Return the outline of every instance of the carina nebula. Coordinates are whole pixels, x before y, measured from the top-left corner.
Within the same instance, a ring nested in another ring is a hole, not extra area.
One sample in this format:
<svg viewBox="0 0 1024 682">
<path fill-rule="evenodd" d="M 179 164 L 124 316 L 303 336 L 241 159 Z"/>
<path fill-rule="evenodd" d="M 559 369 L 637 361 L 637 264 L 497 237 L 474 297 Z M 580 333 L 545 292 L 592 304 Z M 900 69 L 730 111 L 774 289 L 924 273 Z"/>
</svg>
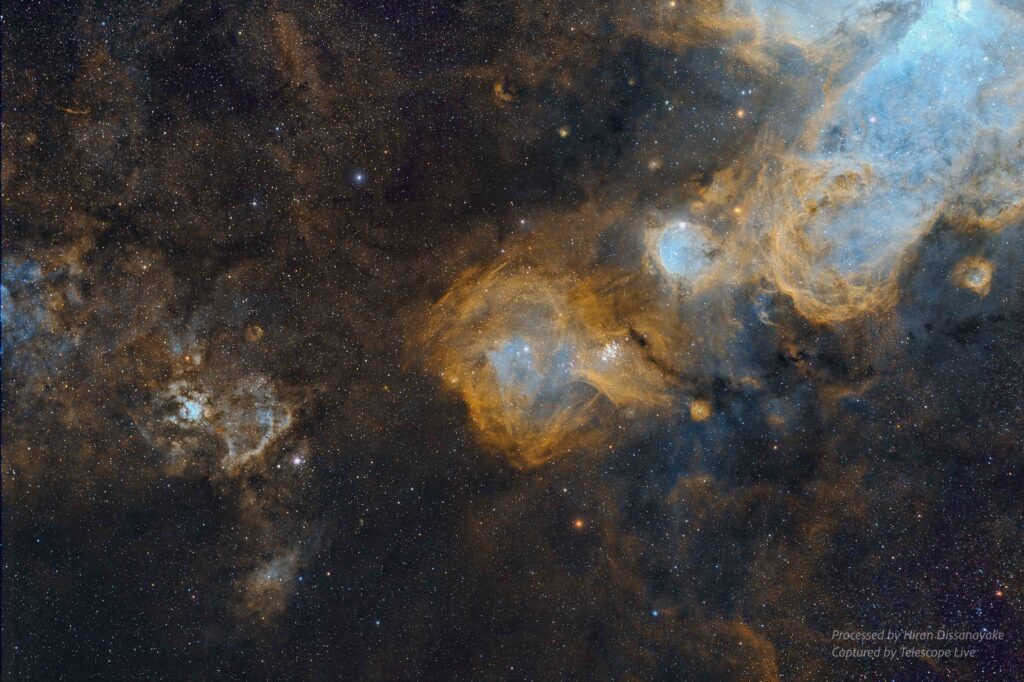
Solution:
<svg viewBox="0 0 1024 682">
<path fill-rule="evenodd" d="M 408 3 L 9 3 L 4 12 L 2 166 L 3 679 L 589 680 L 1024 680 L 1024 6 L 1018 0 L 663 0 L 556 4 L 463 0 Z"/>
</svg>

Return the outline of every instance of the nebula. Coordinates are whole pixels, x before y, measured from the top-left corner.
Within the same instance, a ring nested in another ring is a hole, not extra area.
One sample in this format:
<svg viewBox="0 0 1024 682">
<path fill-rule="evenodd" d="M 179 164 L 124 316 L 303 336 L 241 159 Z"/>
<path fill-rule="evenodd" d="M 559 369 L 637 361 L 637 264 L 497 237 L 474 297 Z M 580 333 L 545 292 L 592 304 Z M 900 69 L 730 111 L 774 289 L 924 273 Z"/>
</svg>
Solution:
<svg viewBox="0 0 1024 682">
<path fill-rule="evenodd" d="M 772 133 L 794 138 L 768 165 L 754 189 L 751 214 L 756 229 L 766 231 L 768 277 L 810 320 L 833 323 L 892 306 L 897 296 L 895 279 L 908 250 L 941 217 L 996 229 L 1020 214 L 1021 201 L 1015 187 L 1024 167 L 1021 139 L 1024 134 L 1024 42 L 1013 27 L 1020 17 L 1012 8 L 984 0 L 977 2 L 932 2 L 922 5 L 864 6 L 870 21 L 862 39 L 869 47 L 829 54 L 823 48 L 850 40 L 847 23 L 836 24 L 833 33 L 815 35 L 808 48 L 820 62 L 815 71 L 822 90 L 806 94 L 810 115 L 798 129 Z M 778 41 L 794 38 L 784 32 Z"/>
<path fill-rule="evenodd" d="M 162 3 L 11 3 L 4 15 L 0 311 L 2 315 L 3 679 L 680 680 L 1024 680 L 1024 447 L 1024 7 L 1019 0 L 659 0 L 576 2 L 252 3 L 168 0 Z M 971 655 L 837 655 L 836 643 L 880 631 L 961 633 Z"/>
<path fill-rule="evenodd" d="M 981 297 L 988 295 L 992 287 L 993 267 L 990 261 L 978 256 L 970 256 L 957 263 L 951 275 L 954 281 L 958 286 L 969 289 Z"/>
<path fill-rule="evenodd" d="M 609 441 L 609 411 L 617 410 L 633 414 L 667 405 L 674 379 L 643 353 L 622 321 L 587 281 L 504 263 L 488 271 L 469 273 L 438 302 L 425 329 L 431 361 L 443 382 L 462 396 L 485 444 L 504 450 L 519 465 L 535 466 L 572 449 L 584 450 Z"/>
<path fill-rule="evenodd" d="M 671 221 L 659 228 L 649 230 L 646 237 L 648 251 L 651 259 L 664 276 L 680 286 L 696 289 L 708 280 L 708 276 L 714 265 L 713 260 L 716 250 L 706 229 L 697 223 L 682 219 Z"/>
<path fill-rule="evenodd" d="M 242 378 L 237 384 L 217 385 L 208 390 L 202 382 L 183 378 L 172 380 L 163 391 L 153 396 L 152 401 L 139 410 L 137 422 L 142 433 L 152 444 L 167 452 L 169 468 L 183 468 L 192 456 L 204 449 L 204 442 L 208 441 L 213 457 L 219 457 L 219 465 L 229 473 L 259 455 L 291 426 L 291 408 L 286 404 L 281 404 L 273 387 L 264 376 Z"/>
</svg>

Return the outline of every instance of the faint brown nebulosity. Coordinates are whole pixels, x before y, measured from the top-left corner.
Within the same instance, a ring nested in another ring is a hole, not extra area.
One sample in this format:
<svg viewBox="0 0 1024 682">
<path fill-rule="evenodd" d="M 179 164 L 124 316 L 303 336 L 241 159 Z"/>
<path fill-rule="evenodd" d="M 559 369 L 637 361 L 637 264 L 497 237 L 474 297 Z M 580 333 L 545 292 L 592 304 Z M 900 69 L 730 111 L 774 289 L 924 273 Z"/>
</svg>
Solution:
<svg viewBox="0 0 1024 682">
<path fill-rule="evenodd" d="M 1024 395 L 1024 15 L 1018 1 L 994 0 L 596 2 L 170 3 L 15 3 L 5 8 L 2 83 L 3 679 L 619 680 L 1021 679 Z M 968 656 L 845 657 L 833 654 L 833 633 L 893 629 L 1003 633 Z"/>
</svg>

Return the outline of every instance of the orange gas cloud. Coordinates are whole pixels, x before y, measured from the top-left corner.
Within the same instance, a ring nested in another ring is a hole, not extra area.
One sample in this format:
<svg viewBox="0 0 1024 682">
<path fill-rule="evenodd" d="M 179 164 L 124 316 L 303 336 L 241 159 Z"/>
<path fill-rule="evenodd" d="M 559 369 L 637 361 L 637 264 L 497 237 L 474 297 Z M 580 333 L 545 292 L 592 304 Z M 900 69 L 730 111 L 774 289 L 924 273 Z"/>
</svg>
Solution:
<svg viewBox="0 0 1024 682">
<path fill-rule="evenodd" d="M 991 289 L 992 279 L 994 269 L 991 262 L 981 257 L 972 256 L 964 259 L 957 264 L 952 273 L 952 279 L 957 286 L 969 289 L 982 298 L 988 295 Z"/>
<path fill-rule="evenodd" d="M 505 263 L 489 271 L 474 270 L 463 276 L 431 310 L 420 341 L 426 343 L 428 359 L 447 386 L 458 393 L 467 406 L 482 443 L 503 452 L 519 467 L 537 466 L 572 449 L 585 450 L 609 441 L 617 421 L 609 418 L 609 412 L 649 410 L 669 404 L 673 375 L 651 360 L 644 348 L 661 340 L 638 342 L 612 296 L 592 282 Z"/>
</svg>

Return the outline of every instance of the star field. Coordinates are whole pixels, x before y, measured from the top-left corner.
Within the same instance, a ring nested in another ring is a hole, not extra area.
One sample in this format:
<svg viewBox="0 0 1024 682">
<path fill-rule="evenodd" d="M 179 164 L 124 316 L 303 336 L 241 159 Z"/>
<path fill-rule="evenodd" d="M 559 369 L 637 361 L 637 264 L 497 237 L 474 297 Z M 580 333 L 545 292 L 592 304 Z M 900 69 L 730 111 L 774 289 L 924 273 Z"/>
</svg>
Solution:
<svg viewBox="0 0 1024 682">
<path fill-rule="evenodd" d="M 3 7 L 2 294 L 3 679 L 7 680 L 1019 680 L 1024 674 L 1024 13 L 1015 0 L 526 2 L 368 3 L 13 2 Z"/>
</svg>

